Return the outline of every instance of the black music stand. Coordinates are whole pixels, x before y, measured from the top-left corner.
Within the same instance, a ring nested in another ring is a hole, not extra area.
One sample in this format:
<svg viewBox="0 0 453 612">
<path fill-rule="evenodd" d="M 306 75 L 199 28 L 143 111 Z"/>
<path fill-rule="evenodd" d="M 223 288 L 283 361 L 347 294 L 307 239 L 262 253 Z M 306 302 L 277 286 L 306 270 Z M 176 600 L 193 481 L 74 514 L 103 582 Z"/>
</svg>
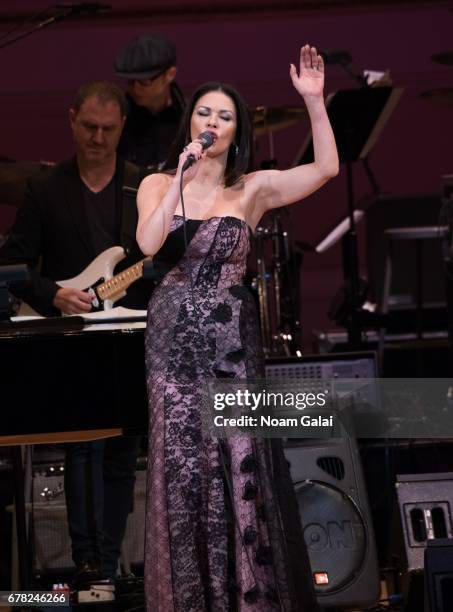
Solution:
<svg viewBox="0 0 453 612">
<path fill-rule="evenodd" d="M 336 140 L 340 162 L 346 164 L 349 228 L 342 239 L 343 269 L 345 288 L 345 304 L 348 314 L 346 326 L 348 334 L 348 342 L 350 349 L 359 349 L 361 341 L 361 333 L 358 262 L 356 227 L 354 213 L 353 168 L 352 163 L 362 160 L 374 193 L 379 194 L 379 188 L 368 164 L 367 156 L 377 141 L 385 124 L 396 106 L 403 89 L 386 87 L 367 87 L 349 90 L 343 90 L 329 95 L 326 99 L 326 107 Z M 295 160 L 295 165 L 313 162 L 314 157 L 311 131 Z"/>
</svg>

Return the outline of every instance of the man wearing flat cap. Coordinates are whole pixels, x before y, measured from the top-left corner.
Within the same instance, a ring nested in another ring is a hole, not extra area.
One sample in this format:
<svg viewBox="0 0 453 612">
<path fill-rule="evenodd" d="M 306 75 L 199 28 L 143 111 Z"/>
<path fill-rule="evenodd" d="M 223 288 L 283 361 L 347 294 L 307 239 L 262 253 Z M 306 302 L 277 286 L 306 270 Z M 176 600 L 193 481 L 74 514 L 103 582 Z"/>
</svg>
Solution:
<svg viewBox="0 0 453 612">
<path fill-rule="evenodd" d="M 127 81 L 126 91 L 130 109 L 118 150 L 122 157 L 142 167 L 157 170 L 166 160 L 170 146 L 177 132 L 184 108 L 184 98 L 175 81 L 176 71 L 176 49 L 174 43 L 165 37 L 153 34 L 141 36 L 132 40 L 118 52 L 115 62 L 115 73 Z"/>
</svg>

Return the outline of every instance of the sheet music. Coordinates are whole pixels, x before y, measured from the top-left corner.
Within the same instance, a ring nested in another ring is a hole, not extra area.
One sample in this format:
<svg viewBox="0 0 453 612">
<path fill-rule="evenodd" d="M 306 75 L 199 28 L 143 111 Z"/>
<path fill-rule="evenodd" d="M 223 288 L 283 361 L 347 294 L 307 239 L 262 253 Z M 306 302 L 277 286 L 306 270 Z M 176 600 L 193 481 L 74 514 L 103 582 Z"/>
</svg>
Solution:
<svg viewBox="0 0 453 612">
<path fill-rule="evenodd" d="M 70 317 L 74 316 L 81 317 L 88 323 L 94 321 L 98 321 L 100 322 L 104 320 L 112 321 L 125 321 L 133 319 L 139 319 L 146 320 L 147 312 L 146 310 L 139 310 L 131 309 L 120 306 L 111 309 L 94 312 L 85 313 L 77 315 L 65 315 L 65 317 Z M 11 317 L 11 321 L 16 322 L 20 322 L 37 320 L 41 320 L 47 318 L 37 315 L 29 315 L 25 316 L 19 316 Z"/>
</svg>

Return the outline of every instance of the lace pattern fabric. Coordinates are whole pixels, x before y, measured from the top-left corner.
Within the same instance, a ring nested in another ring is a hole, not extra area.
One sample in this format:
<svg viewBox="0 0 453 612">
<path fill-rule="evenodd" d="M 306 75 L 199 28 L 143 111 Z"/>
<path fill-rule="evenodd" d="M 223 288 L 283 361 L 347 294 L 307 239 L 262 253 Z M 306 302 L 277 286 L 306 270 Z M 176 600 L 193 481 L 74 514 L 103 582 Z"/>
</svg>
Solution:
<svg viewBox="0 0 453 612">
<path fill-rule="evenodd" d="M 301 598 L 291 586 L 294 564 L 288 558 L 285 530 L 272 477 L 275 450 L 268 441 L 234 436 L 221 444 L 231 486 L 227 486 L 217 440 L 203 435 L 201 421 L 202 394 L 206 377 L 256 378 L 263 375 L 263 361 L 254 299 L 242 283 L 249 249 L 249 231 L 245 222 L 234 217 L 216 217 L 205 221 L 193 221 L 198 227 L 183 256 L 166 275 L 151 297 L 145 344 L 150 423 L 145 556 L 145 584 L 148 610 L 154 612 L 257 612 L 313 610 L 317 607 L 300 607 Z M 181 226 L 182 218 L 174 216 L 171 232 Z M 313 600 L 312 591 L 308 590 L 308 602 Z"/>
</svg>

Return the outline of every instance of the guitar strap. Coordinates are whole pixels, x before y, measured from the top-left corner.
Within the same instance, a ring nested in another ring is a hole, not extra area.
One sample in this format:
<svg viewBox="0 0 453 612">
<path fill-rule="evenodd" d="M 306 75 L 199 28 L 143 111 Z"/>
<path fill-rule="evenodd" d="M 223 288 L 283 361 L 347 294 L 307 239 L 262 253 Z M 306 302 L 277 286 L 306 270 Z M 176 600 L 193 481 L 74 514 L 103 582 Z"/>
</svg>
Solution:
<svg viewBox="0 0 453 612">
<path fill-rule="evenodd" d="M 120 238 L 122 247 L 128 252 L 136 248 L 136 243 L 135 236 L 138 219 L 138 215 L 136 203 L 136 197 L 138 188 L 143 176 L 143 171 L 136 165 L 125 161 L 124 168 L 121 196 L 121 223 Z"/>
</svg>

